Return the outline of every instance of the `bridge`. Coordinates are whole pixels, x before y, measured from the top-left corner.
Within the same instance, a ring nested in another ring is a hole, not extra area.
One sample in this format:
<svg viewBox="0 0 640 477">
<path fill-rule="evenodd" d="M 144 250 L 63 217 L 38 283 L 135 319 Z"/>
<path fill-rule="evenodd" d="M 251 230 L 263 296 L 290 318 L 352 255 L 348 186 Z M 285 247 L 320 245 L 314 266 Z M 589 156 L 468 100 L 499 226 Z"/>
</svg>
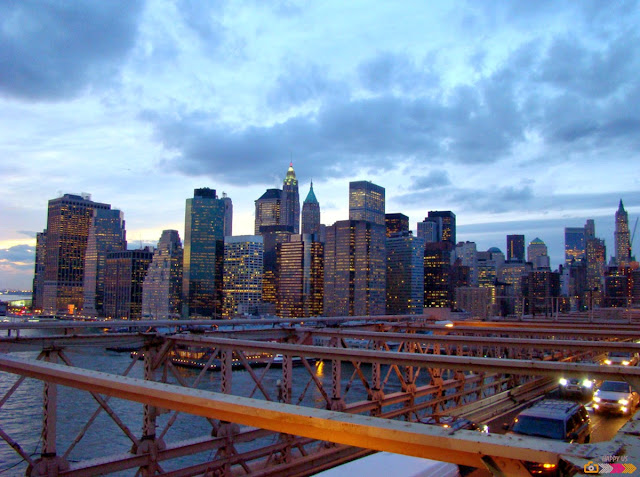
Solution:
<svg viewBox="0 0 640 477">
<path fill-rule="evenodd" d="M 16 466 L 28 475 L 90 476 L 99 474 L 188 476 L 195 475 L 306 476 L 378 450 L 451 462 L 505 476 L 530 476 L 523 462 L 550 463 L 568 475 L 605 456 L 623 456 L 640 467 L 640 414 L 631 418 L 610 441 L 585 444 L 571 444 L 519 436 L 448 429 L 418 422 L 428 416 L 455 415 L 482 422 L 499 417 L 555 388 L 560 377 L 625 380 L 640 392 L 640 367 L 598 365 L 605 352 L 620 351 L 640 352 L 640 328 L 629 320 L 608 320 L 599 323 L 592 317 L 562 317 L 551 320 L 512 322 L 436 322 L 426 316 L 399 316 L 261 320 L 100 322 L 64 321 L 0 324 L 0 420 L 0 438 L 19 455 Z M 4 427 L 2 416 L 29 380 L 42 381 L 39 419 L 19 416 L 15 406 L 10 408 L 13 420 L 23 419 L 24 433 Z M 134 350 L 120 374 L 96 369 L 90 357 L 107 349 Z M 83 399 L 82 410 L 94 402 L 91 412 L 62 415 L 60 408 L 70 403 L 61 397 L 66 389 L 76 390 L 72 400 Z M 26 449 L 36 435 L 41 437 L 41 452 L 31 453 Z M 100 331 L 125 328 L 127 332 L 107 333 Z"/>
</svg>

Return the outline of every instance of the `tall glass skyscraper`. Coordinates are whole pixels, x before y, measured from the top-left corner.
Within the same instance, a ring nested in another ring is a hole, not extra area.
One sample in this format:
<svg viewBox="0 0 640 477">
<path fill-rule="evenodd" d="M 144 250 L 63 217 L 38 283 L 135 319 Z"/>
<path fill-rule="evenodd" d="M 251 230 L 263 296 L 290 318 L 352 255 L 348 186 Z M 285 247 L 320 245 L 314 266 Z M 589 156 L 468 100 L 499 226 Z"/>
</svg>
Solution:
<svg viewBox="0 0 640 477">
<path fill-rule="evenodd" d="M 507 235 L 507 261 L 513 261 L 524 262 L 525 254 L 525 235 Z"/>
<path fill-rule="evenodd" d="M 622 200 L 620 200 L 618 209 L 615 215 L 615 230 L 614 234 L 615 240 L 615 254 L 616 264 L 619 266 L 628 266 L 631 260 L 631 252 L 630 235 L 628 221 L 628 214 L 624 208 Z"/>
<path fill-rule="evenodd" d="M 349 183 L 349 220 L 362 220 L 385 226 L 385 189 L 368 181 L 357 181 Z"/>
<path fill-rule="evenodd" d="M 111 205 L 93 202 L 88 194 L 79 195 L 66 194 L 64 196 L 49 201 L 46 237 L 43 291 L 43 311 L 49 313 L 67 313 L 82 309 L 84 296 L 83 289 L 84 284 L 85 256 L 90 228 L 94 210 L 98 209 L 109 210 Z"/>
<path fill-rule="evenodd" d="M 286 176 L 283 182 L 282 196 L 284 213 L 284 225 L 288 225 L 292 227 L 293 233 L 297 234 L 300 233 L 300 204 L 298 183 L 292 163 L 290 163 Z"/>
<path fill-rule="evenodd" d="M 451 211 L 429 211 L 427 217 L 425 218 L 425 222 L 432 221 L 437 221 L 440 225 L 440 234 L 439 241 L 444 241 L 449 242 L 455 245 L 456 243 L 456 215 Z"/>
<path fill-rule="evenodd" d="M 214 318 L 219 317 L 221 312 L 222 274 L 222 259 L 224 239 L 225 201 L 218 198 L 215 190 L 207 188 L 203 188 L 194 190 L 194 197 L 186 201 L 182 294 L 183 306 L 182 314 L 184 318 L 193 317 Z"/>
<path fill-rule="evenodd" d="M 254 234 L 258 235 L 262 226 L 275 226 L 286 225 L 284 218 L 284 208 L 282 198 L 282 191 L 279 189 L 268 189 L 260 198 L 255 201 L 255 217 Z"/>
<path fill-rule="evenodd" d="M 584 227 L 565 227 L 565 264 L 570 265 L 573 261 L 577 262 L 584 259 L 586 255 L 585 230 Z"/>
<path fill-rule="evenodd" d="M 423 240 L 414 236 L 408 231 L 396 233 L 386 239 L 387 266 L 386 277 L 386 314 L 390 315 L 407 314 L 422 314 L 424 310 L 424 252 L 425 246 Z"/>
<path fill-rule="evenodd" d="M 302 234 L 314 234 L 319 232 L 321 220 L 320 209 L 319 203 L 315 195 L 313 188 L 313 183 L 311 182 L 309 193 L 304 201 L 302 209 Z"/>
<path fill-rule="evenodd" d="M 104 305 L 104 313 L 106 317 L 114 319 L 124 319 L 131 320 L 142 319 L 142 306 L 143 284 L 149 266 L 152 260 L 153 254 L 148 246 L 143 249 L 109 252 L 106 257 L 105 274 Z"/>
<path fill-rule="evenodd" d="M 142 309 L 143 318 L 162 319 L 172 319 L 179 318 L 181 311 L 181 292 L 183 275 L 182 271 L 183 263 L 183 250 L 178 230 L 164 230 L 156 248 L 153 253 L 153 257 L 143 284 Z"/>
<path fill-rule="evenodd" d="M 262 306 L 263 248 L 263 237 L 259 235 L 252 236 L 234 236 L 225 238 L 224 249 L 224 292 L 223 317 L 230 318 L 239 313 L 254 313 Z"/>
</svg>

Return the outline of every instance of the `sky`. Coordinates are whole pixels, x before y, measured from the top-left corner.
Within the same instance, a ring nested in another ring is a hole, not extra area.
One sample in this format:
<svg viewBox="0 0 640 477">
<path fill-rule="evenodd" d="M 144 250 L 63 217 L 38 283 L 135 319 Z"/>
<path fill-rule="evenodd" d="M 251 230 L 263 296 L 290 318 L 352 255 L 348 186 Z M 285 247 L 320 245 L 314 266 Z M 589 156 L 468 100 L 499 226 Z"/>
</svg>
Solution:
<svg viewBox="0 0 640 477">
<path fill-rule="evenodd" d="M 526 243 L 538 237 L 547 244 L 553 268 L 564 260 L 564 227 L 583 226 L 587 218 L 595 219 L 597 237 L 605 239 L 608 256 L 613 254 L 614 214 L 622 198 L 632 229 L 640 211 L 640 7 L 637 1 L 482 0 L 464 1 L 210 1 L 202 0 L 0 1 L 0 288 L 31 289 L 36 233 L 46 228 L 47 202 L 66 193 L 90 193 L 93 199 L 124 211 L 130 248 L 157 243 L 163 229 L 177 229 L 183 239 L 185 202 L 195 188 L 209 187 L 228 194 L 234 205 L 233 235 L 253 234 L 254 202 L 268 188 L 280 187 L 292 161 L 304 200 L 312 180 L 325 225 L 348 218 L 348 183 L 366 179 L 386 188 L 386 212 L 409 215 L 412 230 L 432 210 L 452 210 L 457 216 L 457 240 L 476 242 L 479 251 L 495 246 L 505 251 L 507 234 L 524 234 Z"/>
</svg>

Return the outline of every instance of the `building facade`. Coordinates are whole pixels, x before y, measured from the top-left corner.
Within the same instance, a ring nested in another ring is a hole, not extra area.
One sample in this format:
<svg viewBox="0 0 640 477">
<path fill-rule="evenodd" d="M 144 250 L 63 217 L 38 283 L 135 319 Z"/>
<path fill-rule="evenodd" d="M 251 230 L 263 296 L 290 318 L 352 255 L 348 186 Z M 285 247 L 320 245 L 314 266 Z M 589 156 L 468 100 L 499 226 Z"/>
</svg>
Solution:
<svg viewBox="0 0 640 477">
<path fill-rule="evenodd" d="M 143 285 L 145 277 L 153 256 L 152 251 L 147 247 L 143 249 L 109 252 L 106 257 L 105 274 L 104 307 L 104 313 L 107 318 L 115 319 L 138 320 L 142 318 L 142 305 Z"/>
<path fill-rule="evenodd" d="M 231 318 L 238 314 L 256 314 L 262 307 L 262 301 L 263 251 L 263 237 L 259 235 L 246 236 L 233 236 L 225 238 L 224 247 L 223 318 Z"/>
<path fill-rule="evenodd" d="M 300 203 L 298 181 L 291 162 L 283 182 L 282 196 L 283 208 L 283 224 L 290 226 L 295 234 L 300 234 Z"/>
<path fill-rule="evenodd" d="M 164 230 L 156 248 L 153 252 L 153 257 L 143 284 L 142 314 L 145 319 L 179 319 L 182 310 L 181 301 L 181 295 L 183 275 L 182 271 L 183 263 L 183 250 L 178 230 Z"/>
<path fill-rule="evenodd" d="M 392 213 L 390 214 L 385 214 L 386 236 L 390 238 L 393 234 L 397 234 L 405 232 L 409 232 L 409 219 L 406 215 L 399 213 Z"/>
<path fill-rule="evenodd" d="M 565 264 L 568 265 L 575 261 L 580 261 L 585 259 L 586 255 L 585 232 L 584 227 L 565 227 Z"/>
<path fill-rule="evenodd" d="M 387 262 L 386 281 L 386 315 L 414 314 L 422 314 L 424 307 L 424 240 L 414 237 L 409 231 L 404 231 L 392 235 L 386 239 Z"/>
<path fill-rule="evenodd" d="M 628 221 L 628 214 L 624 208 L 622 200 L 620 200 L 618 209 L 615 214 L 615 229 L 614 233 L 615 245 L 615 261 L 618 266 L 624 267 L 629 265 L 631 261 L 631 250 L 630 235 Z"/>
<path fill-rule="evenodd" d="M 385 226 L 385 189 L 368 181 L 357 181 L 349 183 L 349 220 L 356 221 L 368 221 L 380 225 Z"/>
<path fill-rule="evenodd" d="M 319 232 L 321 223 L 321 219 L 320 206 L 313 189 L 313 182 L 311 182 L 309 193 L 304 201 L 302 208 L 302 234 L 315 234 Z"/>
<path fill-rule="evenodd" d="M 525 235 L 507 235 L 507 253 L 506 257 L 507 261 L 514 261 L 525 262 Z"/>
<path fill-rule="evenodd" d="M 255 201 L 255 218 L 254 233 L 259 236 L 260 232 L 260 228 L 264 226 L 273 226 L 286 225 L 286 221 L 283 214 L 284 210 L 282 198 L 282 191 L 279 189 L 268 189 L 260 198 Z"/>
<path fill-rule="evenodd" d="M 456 215 L 451 211 L 429 211 L 425 221 L 438 221 L 440 224 L 440 232 L 439 241 L 449 242 L 455 246 L 456 242 Z"/>
<path fill-rule="evenodd" d="M 45 231 L 36 234 L 36 252 L 35 259 L 34 276 L 32 288 L 32 307 L 35 313 L 41 312 L 43 309 L 43 298 L 44 278 L 45 268 L 46 238 L 46 229 Z"/>
</svg>

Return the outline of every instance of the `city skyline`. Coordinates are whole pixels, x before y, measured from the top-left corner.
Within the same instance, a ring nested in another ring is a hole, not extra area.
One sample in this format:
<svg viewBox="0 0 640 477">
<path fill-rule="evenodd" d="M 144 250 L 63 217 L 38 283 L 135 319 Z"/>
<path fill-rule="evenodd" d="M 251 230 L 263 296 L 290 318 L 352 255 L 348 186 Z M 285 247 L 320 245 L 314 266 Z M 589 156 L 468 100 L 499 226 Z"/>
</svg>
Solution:
<svg viewBox="0 0 640 477">
<path fill-rule="evenodd" d="M 49 4 L 6 3 L 0 6 L 2 56 L 0 60 L 0 152 L 4 191 L 0 201 L 0 288 L 31 288 L 37 234 L 46 227 L 47 201 L 66 193 L 90 192 L 93 199 L 123 211 L 130 246 L 156 245 L 163 229 L 176 229 L 184 238 L 184 202 L 195 188 L 208 187 L 228 194 L 234 205 L 234 235 L 252 234 L 254 203 L 268 188 L 281 187 L 287 165 L 293 161 L 301 196 L 305 198 L 312 180 L 326 226 L 348 218 L 348 183 L 355 180 L 369 180 L 386 188 L 387 212 L 407 214 L 412 231 L 430 210 L 449 210 L 456 214 L 458 241 L 475 241 L 480 251 L 495 246 L 506 252 L 506 235 L 524 234 L 526 245 L 537 236 L 547 244 L 553 269 L 564 261 L 564 227 L 582 227 L 587 219 L 595 219 L 596 236 L 605 240 L 608 260 L 614 249 L 614 212 L 621 198 L 628 213 L 631 234 L 640 210 L 638 123 L 640 53 L 637 48 L 638 1 L 611 4 L 547 2 L 470 2 L 388 5 L 367 2 L 311 4 L 283 3 L 237 5 L 150 1 L 145 2 Z"/>
</svg>

